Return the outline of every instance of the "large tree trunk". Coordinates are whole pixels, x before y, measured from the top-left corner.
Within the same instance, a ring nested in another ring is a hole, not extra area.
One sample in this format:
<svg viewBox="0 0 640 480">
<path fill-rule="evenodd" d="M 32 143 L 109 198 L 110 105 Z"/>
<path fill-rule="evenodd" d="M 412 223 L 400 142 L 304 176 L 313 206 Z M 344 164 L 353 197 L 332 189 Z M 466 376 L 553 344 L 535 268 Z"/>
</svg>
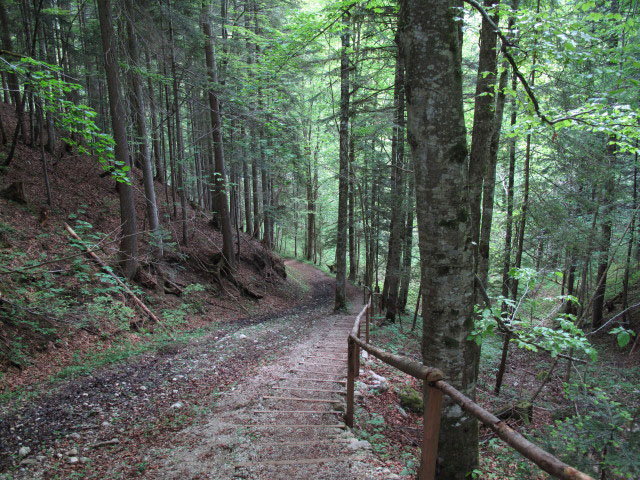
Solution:
<svg viewBox="0 0 640 480">
<path fill-rule="evenodd" d="M 340 73 L 341 87 L 339 137 L 340 141 L 339 150 L 339 193 L 336 250 L 336 278 L 335 311 L 346 310 L 346 265 L 347 229 L 349 149 L 349 57 L 350 29 L 349 13 L 345 12 L 342 19 L 343 27 L 341 38 L 342 47 Z"/>
<path fill-rule="evenodd" d="M 406 66 L 408 133 L 416 177 L 416 192 L 422 287 L 424 294 L 422 352 L 424 364 L 442 369 L 447 381 L 471 398 L 475 398 L 477 350 L 467 338 L 472 329 L 473 307 L 473 262 L 470 239 L 469 199 L 467 189 L 467 149 L 462 96 L 462 74 L 461 59 L 462 41 L 461 22 L 457 20 L 463 3 L 446 0 L 404 0 L 401 8 L 406 11 L 401 37 L 403 41 Z M 478 425 L 475 419 L 467 415 L 455 404 L 445 398 L 443 408 L 438 456 L 441 460 L 438 477 L 449 480 L 465 479 L 478 463 Z"/>
<path fill-rule="evenodd" d="M 126 119 L 120 87 L 120 79 L 118 61 L 116 57 L 116 43 L 115 43 L 110 0 L 97 0 L 102 44 L 104 55 L 104 62 L 107 84 L 111 119 L 115 143 L 115 160 L 122 165 L 130 166 L 129 153 L 126 131 Z M 120 199 L 120 210 L 122 230 L 122 237 L 120 245 L 121 253 L 121 264 L 125 277 L 129 279 L 133 278 L 137 269 L 137 235 L 135 206 L 132 188 L 130 183 L 117 182 L 117 188 Z"/>
<path fill-rule="evenodd" d="M 153 170 L 149 147 L 142 80 L 136 70 L 139 66 L 139 49 L 135 31 L 134 20 L 136 16 L 132 0 L 125 0 L 125 7 L 127 14 L 127 27 L 129 54 L 132 65 L 131 76 L 132 91 L 130 96 L 132 105 L 131 111 L 134 117 L 134 123 L 136 127 L 137 140 L 139 144 L 138 153 L 138 162 L 142 167 L 147 216 L 152 238 L 151 244 L 154 252 L 159 256 L 163 255 L 162 236 L 160 229 L 158 210 L 154 185 Z"/>
<path fill-rule="evenodd" d="M 205 56 L 208 75 L 211 86 L 208 91 L 212 134 L 214 145 L 215 167 L 214 190 L 215 196 L 214 203 L 217 210 L 223 241 L 223 252 L 226 264 L 231 269 L 235 269 L 235 259 L 233 247 L 233 239 L 225 181 L 225 163 L 219 100 L 214 88 L 217 83 L 217 76 L 212 33 L 208 17 L 208 10 L 205 2 L 203 2 L 202 11 L 202 28 L 205 39 Z"/>
</svg>

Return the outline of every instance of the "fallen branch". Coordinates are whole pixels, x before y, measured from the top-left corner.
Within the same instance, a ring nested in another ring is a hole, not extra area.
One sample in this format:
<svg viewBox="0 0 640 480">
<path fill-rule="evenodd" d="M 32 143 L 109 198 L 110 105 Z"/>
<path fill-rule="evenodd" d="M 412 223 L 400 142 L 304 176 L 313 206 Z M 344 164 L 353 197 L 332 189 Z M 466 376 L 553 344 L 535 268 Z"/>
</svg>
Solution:
<svg viewBox="0 0 640 480">
<path fill-rule="evenodd" d="M 87 247 L 83 241 L 69 225 L 65 223 L 65 228 L 74 239 L 81 243 L 87 254 L 107 273 L 115 280 L 134 301 L 151 319 L 162 327 L 172 339 L 175 339 L 174 335 L 147 306 L 143 303 L 125 283 L 116 275 L 113 272 L 89 247 Z"/>
<path fill-rule="evenodd" d="M 119 439 L 115 438 L 113 439 L 96 443 L 91 445 L 90 447 L 93 448 L 99 448 L 104 446 L 115 445 L 119 444 L 120 443 Z"/>
</svg>

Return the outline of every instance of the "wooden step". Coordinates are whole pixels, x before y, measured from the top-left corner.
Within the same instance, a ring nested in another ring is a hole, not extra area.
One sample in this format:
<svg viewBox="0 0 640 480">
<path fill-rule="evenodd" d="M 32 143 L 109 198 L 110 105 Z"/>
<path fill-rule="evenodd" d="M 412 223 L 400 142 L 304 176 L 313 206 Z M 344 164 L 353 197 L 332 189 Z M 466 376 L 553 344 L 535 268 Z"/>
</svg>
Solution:
<svg viewBox="0 0 640 480">
<path fill-rule="evenodd" d="M 346 394 L 346 392 L 341 390 L 325 389 L 319 389 L 299 387 L 280 387 L 274 386 L 273 389 L 286 390 L 306 391 L 315 392 L 322 392 L 331 393 Z"/>
<path fill-rule="evenodd" d="M 341 424 L 236 424 L 231 426 L 235 427 L 252 428 L 336 428 L 345 429 L 345 424 Z"/>
<path fill-rule="evenodd" d="M 346 380 L 332 380 L 320 379 L 309 377 L 282 377 L 278 379 L 282 381 L 288 380 L 295 381 L 311 381 L 325 383 L 331 383 L 346 384 Z"/>
<path fill-rule="evenodd" d="M 286 397 L 268 396 L 266 395 L 261 398 L 270 400 L 293 401 L 313 402 L 322 403 L 334 403 L 339 402 L 339 400 L 333 399 L 317 399 L 313 398 L 295 397 Z"/>
<path fill-rule="evenodd" d="M 333 462 L 344 462 L 351 461 L 355 458 L 347 455 L 342 457 L 333 457 L 311 458 L 292 460 L 267 460 L 261 461 L 243 462 L 235 465 L 235 468 L 242 468 L 265 465 L 300 465 L 315 464 Z"/>
<path fill-rule="evenodd" d="M 255 410 L 251 413 L 266 414 L 323 414 L 321 415 L 328 414 L 344 414 L 344 412 L 336 410 L 324 411 L 297 410 Z"/>
</svg>

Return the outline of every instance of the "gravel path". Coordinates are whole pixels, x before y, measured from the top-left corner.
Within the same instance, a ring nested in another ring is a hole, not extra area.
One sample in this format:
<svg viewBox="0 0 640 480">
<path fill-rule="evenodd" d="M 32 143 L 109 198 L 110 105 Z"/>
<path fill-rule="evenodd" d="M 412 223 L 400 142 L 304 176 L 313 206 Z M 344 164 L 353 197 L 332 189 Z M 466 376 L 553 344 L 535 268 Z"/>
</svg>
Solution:
<svg viewBox="0 0 640 480">
<path fill-rule="evenodd" d="M 361 292 L 351 287 L 349 294 L 352 308 L 348 315 L 332 314 L 334 280 L 310 266 L 299 262 L 289 262 L 288 268 L 295 269 L 298 276 L 311 286 L 306 298 L 296 307 L 275 317 L 254 319 L 187 344 L 178 345 L 160 354 L 150 354 L 69 382 L 30 402 L 28 407 L 4 416 L 0 425 L 0 451 L 11 466 L 7 477 L 0 474 L 0 479 L 73 478 L 223 479 L 243 478 L 276 480 L 312 477 L 320 479 L 377 479 L 366 442 L 358 442 L 343 424 L 347 334 L 361 305 Z M 17 453 L 21 445 L 28 445 L 32 451 L 23 461 Z M 323 400 L 318 402 L 291 398 Z"/>
<path fill-rule="evenodd" d="M 295 347 L 276 361 L 265 365 L 224 398 L 205 424 L 194 427 L 183 433 L 195 440 L 181 449 L 173 450 L 166 459 L 164 468 L 156 472 L 157 478 L 178 479 L 307 479 L 371 479 L 377 476 L 372 464 L 367 442 L 360 442 L 345 428 L 342 417 L 345 408 L 346 340 L 360 305 L 359 292 L 351 290 L 352 309 L 347 315 L 336 315 L 326 312 L 312 319 L 312 327 Z"/>
</svg>

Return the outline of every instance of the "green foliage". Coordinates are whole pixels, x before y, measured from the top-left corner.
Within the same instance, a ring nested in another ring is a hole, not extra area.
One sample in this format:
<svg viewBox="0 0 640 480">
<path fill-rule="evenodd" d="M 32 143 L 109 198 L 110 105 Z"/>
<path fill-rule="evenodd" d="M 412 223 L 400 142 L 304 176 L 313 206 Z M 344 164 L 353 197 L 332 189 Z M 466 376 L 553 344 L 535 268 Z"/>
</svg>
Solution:
<svg viewBox="0 0 640 480">
<path fill-rule="evenodd" d="M 545 310 L 544 302 L 537 298 L 529 298 L 527 294 L 535 289 L 538 283 L 546 281 L 544 277 L 539 278 L 533 269 L 512 269 L 511 275 L 524 282 L 525 292 L 518 302 L 501 296 L 496 297 L 492 307 L 476 306 L 476 316 L 473 329 L 468 338 L 481 345 L 486 338 L 495 335 L 497 330 L 503 326 L 514 332 L 511 341 L 520 348 L 534 352 L 541 350 L 547 351 L 552 357 L 571 351 L 581 352 L 589 356 L 594 361 L 597 356 L 596 351 L 591 345 L 584 331 L 578 327 L 576 317 L 571 314 L 560 314 L 552 310 L 552 316 L 541 319 L 537 315 L 539 310 Z M 563 301 L 577 303 L 577 298 L 570 296 L 546 298 L 545 300 L 553 305 Z M 502 312 L 502 304 L 507 306 L 507 312 Z M 529 311 L 529 315 L 525 316 L 522 311 Z"/>
<path fill-rule="evenodd" d="M 636 335 L 634 331 L 630 329 L 622 327 L 621 325 L 610 330 L 609 333 L 610 335 L 614 335 L 618 344 L 620 348 L 623 348 L 629 344 L 631 337 Z"/>
<path fill-rule="evenodd" d="M 557 420 L 554 426 L 548 428 L 549 434 L 548 445 L 568 463 L 595 475 L 604 470 L 615 478 L 628 479 L 638 478 L 640 474 L 640 465 L 637 460 L 637 453 L 640 449 L 640 431 L 637 424 L 637 407 L 622 401 L 614 400 L 613 396 L 600 387 L 587 388 L 582 385 L 573 384 L 566 386 L 566 394 L 576 407 L 576 414 L 563 420 Z"/>
<path fill-rule="evenodd" d="M 80 85 L 62 80 L 63 70 L 58 66 L 49 64 L 40 60 L 25 56 L 15 63 L 11 63 L 4 61 L 0 61 L 0 70 L 4 72 L 11 72 L 23 78 L 25 87 L 30 89 L 41 102 L 44 109 L 54 117 L 56 126 L 68 135 L 62 139 L 68 144 L 75 147 L 80 154 L 94 155 L 105 170 L 109 171 L 116 181 L 125 183 L 129 182 L 128 172 L 130 167 L 114 159 L 114 141 L 110 135 L 103 133 L 95 123 L 96 112 L 89 107 L 69 100 L 72 93 L 83 91 Z"/>
<path fill-rule="evenodd" d="M 87 306 L 87 311 L 89 318 L 100 325 L 104 324 L 104 322 L 114 325 L 120 330 L 128 330 L 130 323 L 135 317 L 135 312 L 132 308 L 127 306 L 122 302 L 110 296 L 98 296 L 91 301 Z"/>
<path fill-rule="evenodd" d="M 191 314 L 197 314 L 205 312 L 205 303 L 196 293 L 205 291 L 205 286 L 198 284 L 189 284 L 183 291 L 183 302 L 175 308 L 162 310 L 162 315 L 167 325 L 171 327 L 177 327 L 187 323 L 186 317 Z"/>
</svg>

